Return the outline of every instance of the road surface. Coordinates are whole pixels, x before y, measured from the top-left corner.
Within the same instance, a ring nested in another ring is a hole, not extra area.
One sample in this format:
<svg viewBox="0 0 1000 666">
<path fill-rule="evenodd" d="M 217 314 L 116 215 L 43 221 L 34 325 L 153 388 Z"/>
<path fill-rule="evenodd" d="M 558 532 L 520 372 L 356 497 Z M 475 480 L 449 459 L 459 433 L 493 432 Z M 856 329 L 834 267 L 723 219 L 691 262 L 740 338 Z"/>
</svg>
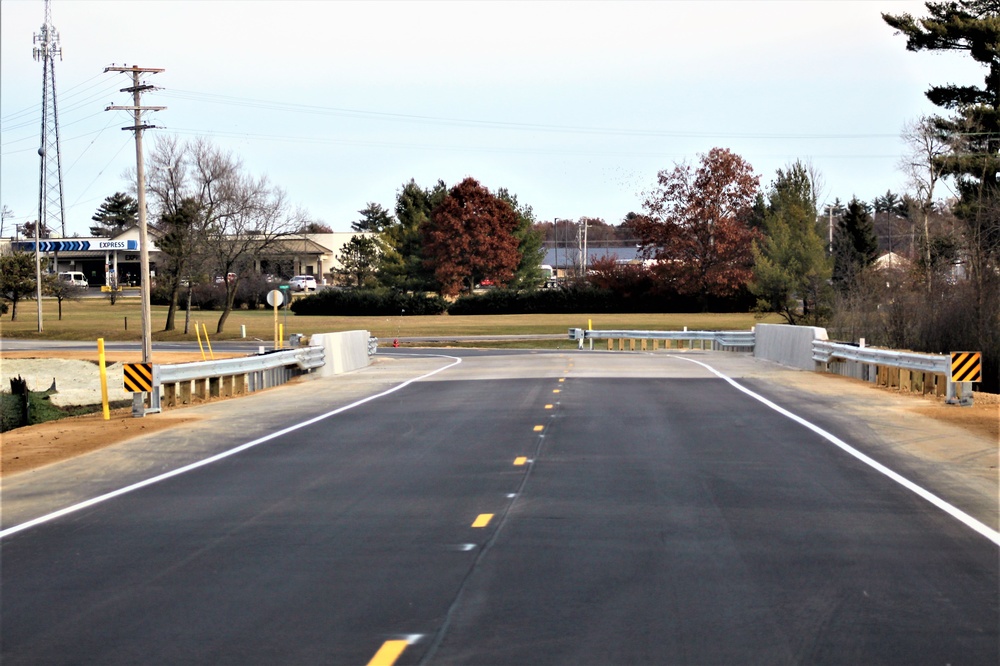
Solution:
<svg viewBox="0 0 1000 666">
<path fill-rule="evenodd" d="M 5 521 L 0 543 L 2 602 L 0 661 L 13 664 L 419 664 L 941 664 L 998 663 L 998 545 L 996 532 L 945 501 L 934 505 L 937 488 L 907 487 L 868 463 L 857 425 L 818 411 L 797 422 L 702 366 L 719 354 L 644 355 L 507 352 L 441 352 L 452 357 L 423 361 L 434 374 L 355 406 L 325 403 L 322 393 L 309 405 L 298 404 L 274 430 L 239 452 L 21 529 Z M 241 421 L 254 428 L 254 414 L 234 408 L 235 431 L 222 449 L 238 444 Z"/>
</svg>

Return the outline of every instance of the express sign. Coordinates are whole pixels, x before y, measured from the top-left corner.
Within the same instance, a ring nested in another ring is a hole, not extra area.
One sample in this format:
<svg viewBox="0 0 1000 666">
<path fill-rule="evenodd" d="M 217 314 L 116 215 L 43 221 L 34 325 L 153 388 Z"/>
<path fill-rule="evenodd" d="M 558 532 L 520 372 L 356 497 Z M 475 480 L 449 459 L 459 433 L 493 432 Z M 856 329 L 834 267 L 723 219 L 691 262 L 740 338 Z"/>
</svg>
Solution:
<svg viewBox="0 0 1000 666">
<path fill-rule="evenodd" d="M 99 250 L 139 250 L 138 241 L 132 240 L 120 240 L 118 241 L 99 241 L 97 244 Z"/>
</svg>

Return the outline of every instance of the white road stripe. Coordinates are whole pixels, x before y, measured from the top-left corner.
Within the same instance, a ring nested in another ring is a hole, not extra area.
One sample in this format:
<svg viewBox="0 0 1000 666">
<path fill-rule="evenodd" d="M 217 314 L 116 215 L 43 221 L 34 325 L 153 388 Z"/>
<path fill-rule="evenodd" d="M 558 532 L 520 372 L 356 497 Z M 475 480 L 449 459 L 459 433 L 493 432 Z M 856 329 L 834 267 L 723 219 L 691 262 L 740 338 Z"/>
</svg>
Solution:
<svg viewBox="0 0 1000 666">
<path fill-rule="evenodd" d="M 430 377 L 461 363 L 461 358 L 443 355 L 420 355 L 454 360 L 452 363 L 418 377 L 406 381 L 392 388 L 270 434 L 204 459 L 93 498 L 0 531 L 0 539 L 66 515 L 89 507 L 213 463 L 279 437 L 398 391 L 413 383 Z"/>
<path fill-rule="evenodd" d="M 832 434 L 750 390 L 714 368 L 700 361 L 682 356 L 671 355 L 672 357 L 697 364 L 705 368 L 737 389 L 779 413 L 807 428 L 843 450 L 927 501 L 987 538 L 1000 547 L 1000 533 L 981 522 L 927 490 L 921 487 L 859 451 Z"/>
</svg>

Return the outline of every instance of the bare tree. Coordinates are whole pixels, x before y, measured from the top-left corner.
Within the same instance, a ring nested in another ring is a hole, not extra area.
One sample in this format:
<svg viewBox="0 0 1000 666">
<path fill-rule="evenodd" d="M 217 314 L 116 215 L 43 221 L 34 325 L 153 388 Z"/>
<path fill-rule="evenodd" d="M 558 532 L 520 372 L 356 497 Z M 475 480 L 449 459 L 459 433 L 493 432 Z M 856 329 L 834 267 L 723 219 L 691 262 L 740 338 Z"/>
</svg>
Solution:
<svg viewBox="0 0 1000 666">
<path fill-rule="evenodd" d="M 254 268 L 255 260 L 259 260 L 278 239 L 291 233 L 303 223 L 298 212 L 290 210 L 284 191 L 270 183 L 265 176 L 254 178 L 235 170 L 230 176 L 219 183 L 212 196 L 212 213 L 206 224 L 204 236 L 205 244 L 213 265 L 222 274 L 226 292 L 225 306 L 217 325 L 217 333 L 223 333 L 225 322 L 233 307 L 240 279 Z"/>
<path fill-rule="evenodd" d="M 286 235 L 303 223 L 305 212 L 291 212 L 284 192 L 270 183 L 266 177 L 254 178 L 247 174 L 238 158 L 203 139 L 183 144 L 173 137 L 162 137 L 150 157 L 148 191 L 155 202 L 163 235 L 161 248 L 169 257 L 165 272 L 170 292 L 166 330 L 172 330 L 179 294 L 188 273 L 202 270 L 202 266 L 222 277 L 226 292 L 225 305 L 217 326 L 217 332 L 221 333 L 235 301 L 239 281 L 277 238 Z"/>
<path fill-rule="evenodd" d="M 929 230 L 929 220 L 934 204 L 934 193 L 936 185 L 943 175 L 942 163 L 940 158 L 949 152 L 951 146 L 936 128 L 932 118 L 925 116 L 906 124 L 901 135 L 909 148 L 909 153 L 901 158 L 899 168 L 907 175 L 909 186 L 913 188 L 923 233 L 923 258 L 928 275 L 927 284 L 930 289 L 931 244 Z"/>
</svg>

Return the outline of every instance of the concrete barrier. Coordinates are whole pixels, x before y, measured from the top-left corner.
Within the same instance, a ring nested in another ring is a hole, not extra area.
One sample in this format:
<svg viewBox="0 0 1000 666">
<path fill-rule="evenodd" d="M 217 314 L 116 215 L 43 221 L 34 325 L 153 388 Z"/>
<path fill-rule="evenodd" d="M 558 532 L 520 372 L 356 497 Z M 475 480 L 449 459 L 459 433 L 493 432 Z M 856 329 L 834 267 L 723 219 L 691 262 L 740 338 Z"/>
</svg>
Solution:
<svg viewBox="0 0 1000 666">
<path fill-rule="evenodd" d="M 320 377 L 327 377 L 367 367 L 370 363 L 368 352 L 369 331 L 362 330 L 331 333 L 313 334 L 310 338 L 310 344 L 324 347 L 325 355 L 325 364 L 316 371 Z"/>
<path fill-rule="evenodd" d="M 789 366 L 811 371 L 816 369 L 816 363 L 812 357 L 812 340 L 829 340 L 826 329 L 818 327 L 765 324 L 757 324 L 755 328 L 755 337 L 754 356 Z"/>
</svg>

